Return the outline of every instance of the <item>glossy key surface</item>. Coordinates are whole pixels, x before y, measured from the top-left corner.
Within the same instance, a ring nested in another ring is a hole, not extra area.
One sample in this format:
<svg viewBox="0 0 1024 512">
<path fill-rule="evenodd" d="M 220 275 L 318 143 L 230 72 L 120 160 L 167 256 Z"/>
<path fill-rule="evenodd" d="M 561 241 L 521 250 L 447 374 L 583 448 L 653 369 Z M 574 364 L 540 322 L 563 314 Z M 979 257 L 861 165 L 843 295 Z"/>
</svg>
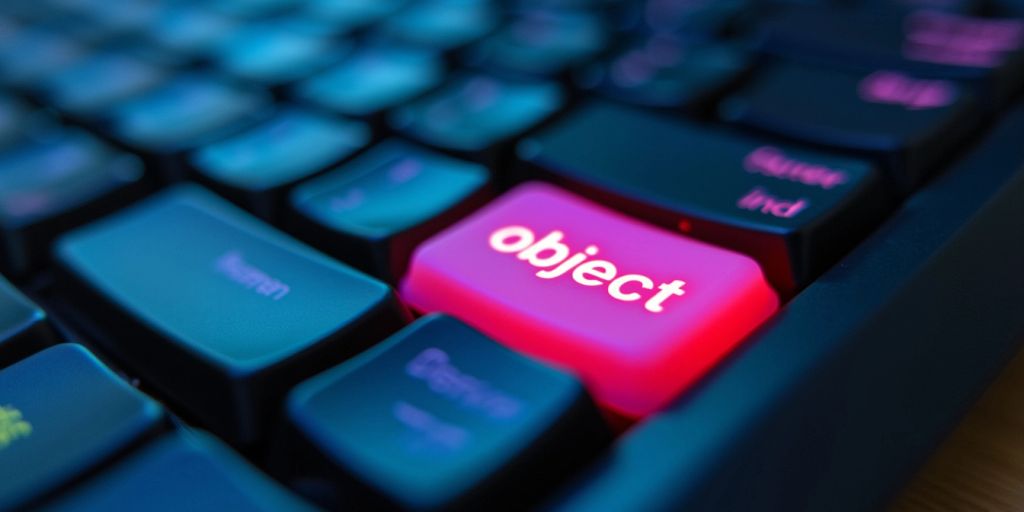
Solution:
<svg viewBox="0 0 1024 512">
<path fill-rule="evenodd" d="M 0 275 L 0 368 L 9 365 L 30 354 L 44 347 L 52 341 L 51 333 L 47 325 L 47 316 L 43 310 L 26 297 L 8 281 Z"/>
<path fill-rule="evenodd" d="M 776 143 L 769 139 L 741 135 L 601 101 L 592 101 L 521 143 L 517 150 L 527 172 L 568 184 L 622 210 L 671 229 L 755 256 L 762 263 L 769 278 L 781 291 L 787 292 L 808 282 L 852 246 L 879 220 L 892 202 L 875 167 L 869 162 Z"/>
<path fill-rule="evenodd" d="M 75 305 L 97 318 L 112 319 L 106 344 L 213 429 L 232 440 L 250 441 L 257 436 L 277 398 L 302 375 L 344 359 L 387 335 L 399 317 L 388 287 L 314 251 L 244 213 L 199 186 L 181 185 L 117 214 L 67 235 L 58 242 L 57 257 L 68 277 Z"/>
<path fill-rule="evenodd" d="M 389 139 L 356 159 L 324 175 L 298 186 L 291 194 L 291 206 L 295 212 L 294 227 L 306 240 L 380 278 L 393 282 L 403 275 L 410 254 L 417 244 L 480 205 L 487 195 L 488 173 L 483 166 L 452 158 L 397 139 Z"/>
<path fill-rule="evenodd" d="M 886 162 L 896 180 L 908 186 L 916 185 L 939 163 L 961 144 L 965 136 L 973 130 L 979 113 L 973 98 L 956 81 L 918 78 L 899 71 L 885 70 L 857 73 L 845 73 L 830 69 L 795 65 L 779 65 L 759 74 L 743 88 L 724 103 L 722 113 L 726 119 L 797 140 L 874 156 Z"/>
<path fill-rule="evenodd" d="M 327 475 L 343 486 L 348 478 L 360 482 L 393 503 L 416 510 L 486 507 L 486 503 L 523 506 L 537 487 L 548 486 L 605 439 L 604 426 L 580 383 L 569 375 L 512 352 L 453 318 L 433 315 L 421 319 L 366 354 L 303 383 L 289 396 L 288 415 L 298 437 L 299 460 L 324 459 L 331 469 Z"/>
<path fill-rule="evenodd" d="M 162 421 L 163 413 L 159 405 L 124 382 L 80 345 L 64 344 L 49 348 L 0 371 L 0 389 L 3 393 L 0 415 L 0 508 L 7 510 L 18 509 L 90 471 L 154 432 Z"/>
<path fill-rule="evenodd" d="M 300 83 L 295 89 L 295 96 L 300 99 L 345 115 L 365 117 L 395 107 L 441 84 L 444 73 L 444 64 L 436 53 L 419 49 L 380 46 L 367 48 L 357 51 L 337 65 Z"/>
<path fill-rule="evenodd" d="M 202 148 L 193 154 L 190 161 L 199 174 L 214 186 L 263 216 L 271 216 L 276 209 L 276 195 L 282 188 L 314 174 L 362 149 L 369 142 L 370 128 L 363 123 L 338 118 L 301 109 L 285 107 L 281 109 L 269 119 L 235 136 Z"/>
<path fill-rule="evenodd" d="M 55 511 L 70 510 L 96 512 L 128 509 L 161 512 L 176 512 L 184 510 L 209 512 L 239 510 L 274 512 L 283 511 L 311 511 L 315 509 L 262 473 L 213 436 L 196 431 L 170 433 L 96 477 L 84 482 L 45 506 L 42 510 Z"/>
<path fill-rule="evenodd" d="M 143 167 L 138 158 L 113 149 L 93 136 L 79 129 L 54 128 L 43 131 L 9 151 L 0 153 L 0 267 L 13 274 L 20 274 L 37 269 L 46 262 L 49 244 L 55 236 L 139 197 L 145 190 Z"/>
<path fill-rule="evenodd" d="M 413 4 L 389 17 L 378 29 L 379 36 L 387 40 L 444 51 L 452 50 L 470 43 L 484 36 L 497 26 L 498 16 L 496 7 L 487 1 L 441 0 L 424 0 Z"/>
<path fill-rule="evenodd" d="M 630 417 L 646 416 L 664 406 L 709 369 L 777 308 L 778 301 L 757 264 L 750 258 L 643 224 L 549 185 L 534 183 L 519 186 L 473 215 L 424 243 L 414 254 L 409 272 L 401 287 L 403 298 L 419 311 L 450 313 L 511 347 L 578 372 L 597 400 L 612 410 Z"/>
</svg>

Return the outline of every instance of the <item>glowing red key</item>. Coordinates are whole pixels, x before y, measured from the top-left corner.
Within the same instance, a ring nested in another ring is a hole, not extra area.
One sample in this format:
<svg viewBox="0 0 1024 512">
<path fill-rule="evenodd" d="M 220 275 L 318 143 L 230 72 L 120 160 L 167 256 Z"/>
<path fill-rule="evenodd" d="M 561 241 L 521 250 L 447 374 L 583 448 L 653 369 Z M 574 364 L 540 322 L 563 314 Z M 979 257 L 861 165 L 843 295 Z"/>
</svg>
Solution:
<svg viewBox="0 0 1024 512">
<path fill-rule="evenodd" d="M 514 349 L 574 370 L 584 379 L 595 398 L 606 407 L 629 417 L 645 416 L 663 406 L 704 373 L 777 309 L 778 301 L 757 264 L 748 257 L 648 226 L 548 185 L 533 183 L 518 187 L 480 211 L 424 243 L 416 252 L 400 292 L 413 307 L 424 312 L 440 311 L 454 315 Z"/>
</svg>

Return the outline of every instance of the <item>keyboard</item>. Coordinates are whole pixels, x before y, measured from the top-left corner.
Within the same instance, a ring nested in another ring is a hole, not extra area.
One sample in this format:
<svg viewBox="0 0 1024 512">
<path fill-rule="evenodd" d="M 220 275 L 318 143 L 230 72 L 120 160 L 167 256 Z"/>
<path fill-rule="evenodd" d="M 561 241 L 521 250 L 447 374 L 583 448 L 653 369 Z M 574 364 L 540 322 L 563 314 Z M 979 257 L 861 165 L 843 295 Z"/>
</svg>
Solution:
<svg viewBox="0 0 1024 512">
<path fill-rule="evenodd" d="M 6 0 L 0 8 L 0 510 L 567 510 L 859 511 L 882 509 L 940 442 L 1024 341 L 1024 2 L 1006 0 Z"/>
</svg>

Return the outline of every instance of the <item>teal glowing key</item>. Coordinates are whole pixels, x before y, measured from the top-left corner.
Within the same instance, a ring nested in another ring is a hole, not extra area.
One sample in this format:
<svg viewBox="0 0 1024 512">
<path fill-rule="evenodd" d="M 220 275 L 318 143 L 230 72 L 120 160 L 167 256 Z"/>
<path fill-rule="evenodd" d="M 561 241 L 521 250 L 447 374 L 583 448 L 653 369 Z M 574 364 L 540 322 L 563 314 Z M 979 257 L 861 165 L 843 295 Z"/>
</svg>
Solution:
<svg viewBox="0 0 1024 512">
<path fill-rule="evenodd" d="M 42 309 L 27 298 L 0 275 L 0 368 L 7 366 L 28 355 L 37 351 L 49 344 L 51 340 L 51 333 L 47 324 L 47 316 Z"/>
<path fill-rule="evenodd" d="M 360 357 L 304 382 L 288 397 L 287 412 L 295 432 L 292 445 L 285 449 L 297 460 L 328 469 L 321 476 L 333 480 L 349 504 L 359 492 L 345 487 L 356 481 L 359 488 L 373 490 L 355 504 L 369 508 L 390 504 L 413 510 L 486 509 L 489 502 L 523 508 L 539 493 L 599 449 L 608 438 L 606 428 L 580 383 L 571 376 L 514 353 L 453 318 L 435 315 L 423 318 Z M 306 467 L 297 472 L 316 471 Z"/>
<path fill-rule="evenodd" d="M 107 345 L 132 367 L 201 420 L 201 424 L 234 442 L 255 442 L 287 389 L 303 377 L 343 360 L 382 338 L 399 326 L 403 315 L 389 287 L 317 252 L 270 227 L 196 185 L 179 185 L 117 214 L 73 232 L 58 241 L 55 257 L 69 279 L 65 279 L 78 310 L 105 326 Z"/>
<path fill-rule="evenodd" d="M 265 122 L 232 138 L 204 147 L 193 154 L 191 161 L 193 166 L 213 187 L 264 217 L 272 216 L 283 189 L 346 158 L 364 147 L 370 141 L 370 129 L 364 123 L 346 120 L 289 107 Z"/>
<path fill-rule="evenodd" d="M 353 161 L 299 186 L 291 194 L 293 228 L 300 236 L 361 269 L 390 282 L 395 282 L 404 272 L 410 253 L 419 243 L 467 214 L 485 201 L 488 195 L 489 174 L 483 166 L 449 157 L 396 139 L 390 139 L 378 145 Z"/>
<path fill-rule="evenodd" d="M 237 77 L 271 86 L 282 84 L 303 78 L 331 64 L 348 51 L 344 44 L 339 46 L 328 38 L 292 30 L 283 23 L 265 23 L 247 26 L 226 38 L 216 51 L 216 59 L 221 67 Z"/>
<path fill-rule="evenodd" d="M 25 510 L 59 486 L 82 476 L 155 432 L 162 424 L 164 416 L 159 405 L 120 379 L 84 348 L 73 344 L 64 344 L 49 348 L 0 371 L 0 472 L 0 510 Z"/>
<path fill-rule="evenodd" d="M 135 455 L 50 502 L 42 509 L 51 511 L 105 512 L 113 510 L 145 510 L 150 512 L 223 511 L 243 510 L 256 512 L 311 511 L 315 509 L 263 474 L 213 436 L 199 432 L 175 432 L 156 441 Z"/>
</svg>

